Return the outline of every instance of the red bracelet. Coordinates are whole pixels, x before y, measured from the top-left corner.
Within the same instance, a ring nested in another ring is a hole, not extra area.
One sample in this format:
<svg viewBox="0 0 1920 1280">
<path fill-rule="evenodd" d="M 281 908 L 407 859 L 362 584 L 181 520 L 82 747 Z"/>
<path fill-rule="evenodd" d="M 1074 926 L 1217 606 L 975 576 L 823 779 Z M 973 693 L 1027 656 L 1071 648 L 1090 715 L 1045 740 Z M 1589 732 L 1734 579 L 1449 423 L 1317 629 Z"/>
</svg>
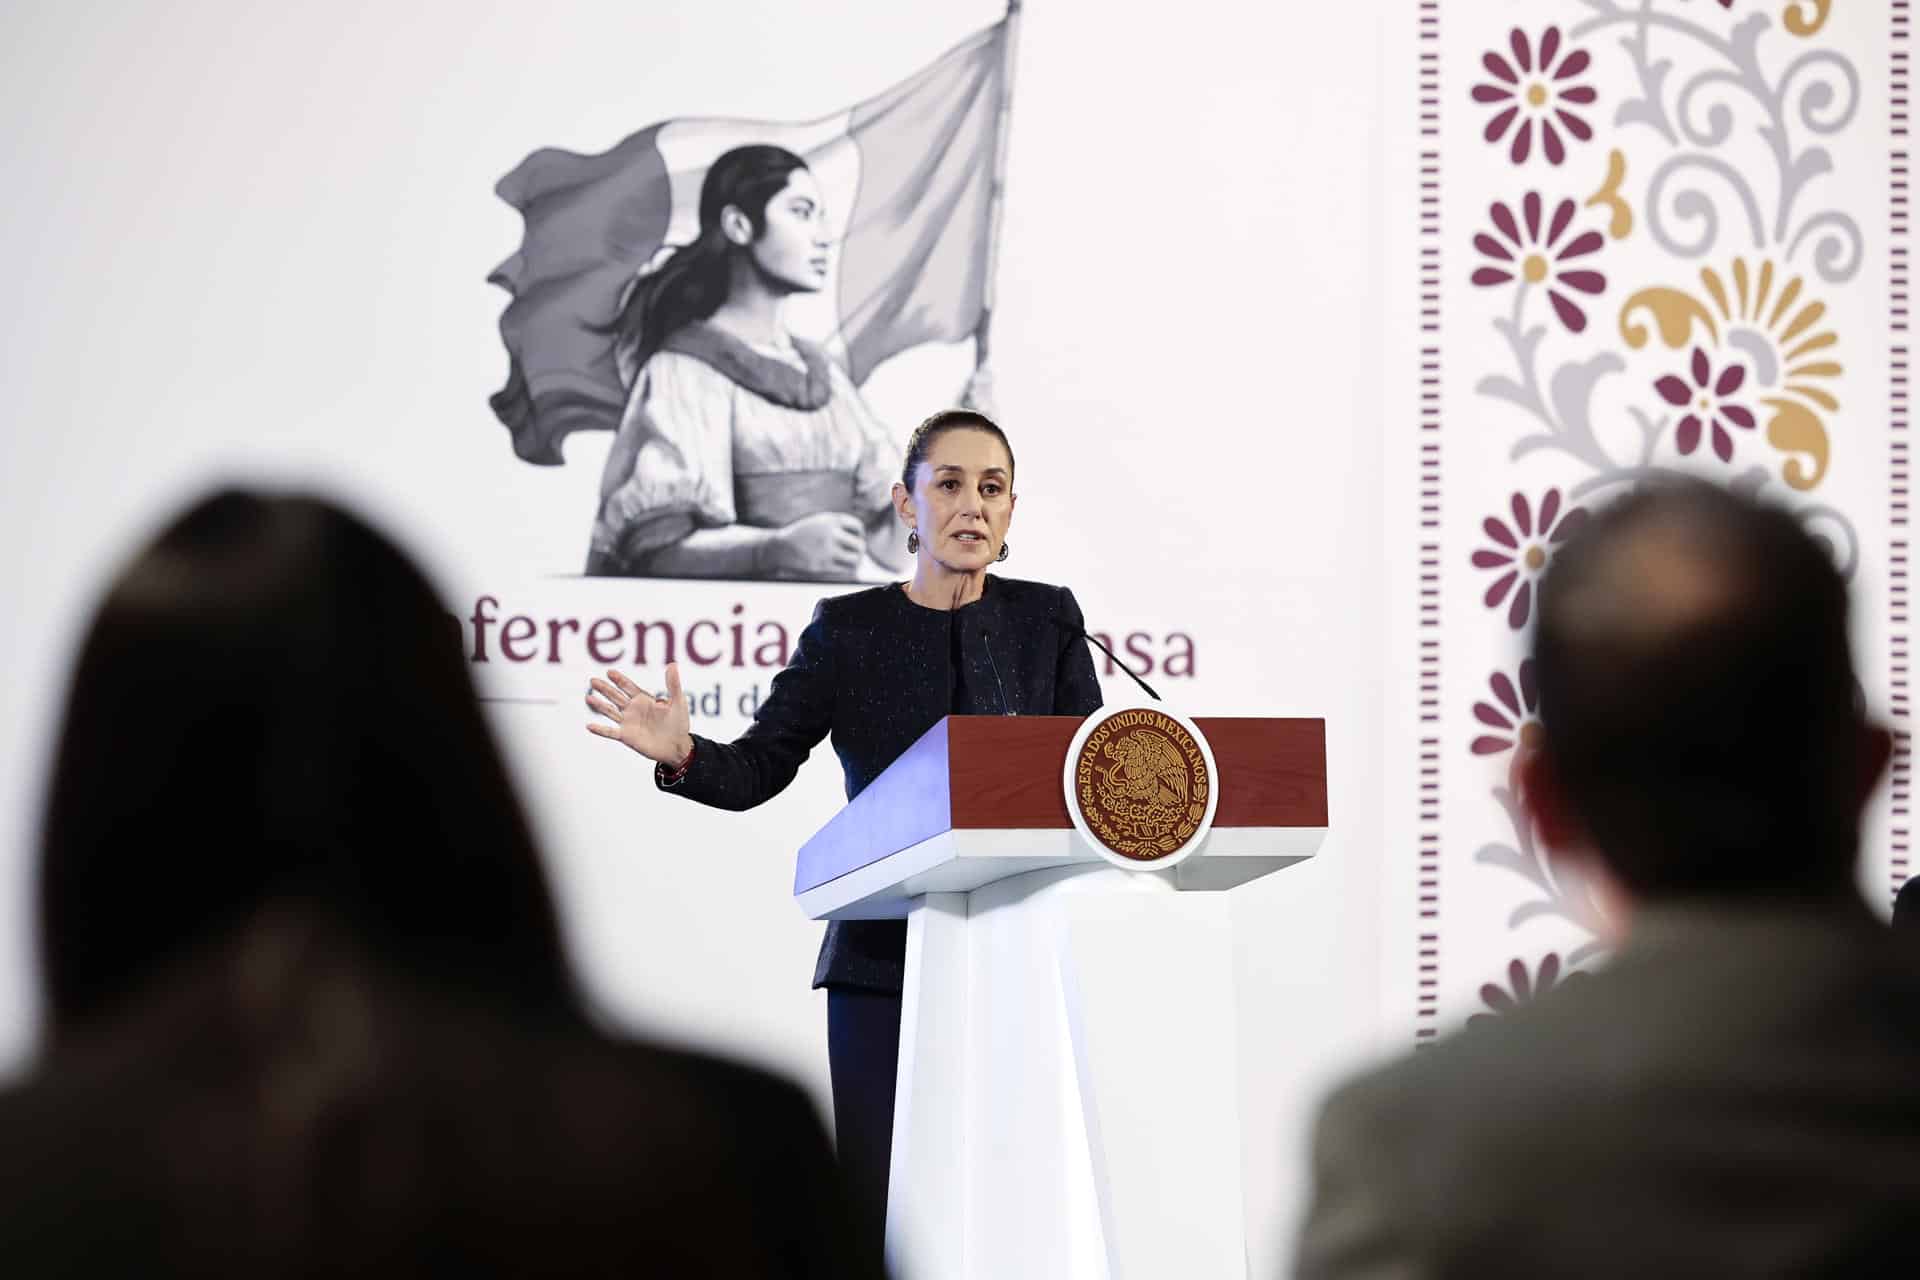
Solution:
<svg viewBox="0 0 1920 1280">
<path fill-rule="evenodd" d="M 656 762 L 656 783 L 663 787 L 673 787 L 679 785 L 684 779 L 697 751 L 697 741 L 690 749 L 684 759 L 670 772 L 664 762 Z"/>
</svg>

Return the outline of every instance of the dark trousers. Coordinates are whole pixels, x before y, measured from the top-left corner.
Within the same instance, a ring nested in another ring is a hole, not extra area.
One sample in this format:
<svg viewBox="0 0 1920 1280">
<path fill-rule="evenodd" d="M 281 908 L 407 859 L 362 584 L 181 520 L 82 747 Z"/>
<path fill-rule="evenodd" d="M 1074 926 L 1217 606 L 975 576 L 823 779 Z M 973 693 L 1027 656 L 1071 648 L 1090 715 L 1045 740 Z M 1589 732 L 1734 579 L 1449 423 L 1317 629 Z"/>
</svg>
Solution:
<svg viewBox="0 0 1920 1280">
<path fill-rule="evenodd" d="M 855 1228 L 862 1248 L 878 1254 L 883 1249 L 902 1004 L 901 995 L 831 987 L 828 991 L 828 1044 L 837 1154 L 853 1209 Z"/>
</svg>

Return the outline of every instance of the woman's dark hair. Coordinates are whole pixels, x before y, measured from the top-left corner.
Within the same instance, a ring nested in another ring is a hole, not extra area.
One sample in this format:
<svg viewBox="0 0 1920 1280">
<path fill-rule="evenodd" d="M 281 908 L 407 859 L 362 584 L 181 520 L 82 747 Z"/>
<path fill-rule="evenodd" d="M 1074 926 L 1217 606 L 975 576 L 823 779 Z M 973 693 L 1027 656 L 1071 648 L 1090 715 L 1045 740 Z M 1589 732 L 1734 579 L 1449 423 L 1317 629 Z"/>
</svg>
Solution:
<svg viewBox="0 0 1920 1280">
<path fill-rule="evenodd" d="M 361 521 L 323 500 L 223 491 L 194 505 L 138 554 L 112 585 L 85 635 L 69 694 L 44 823 L 39 883 L 40 945 L 56 1034 L 107 1010 L 159 969 L 275 907 L 309 908 L 349 929 L 377 960 L 437 986 L 564 1016 L 579 1011 L 552 899 L 528 826 L 479 707 L 460 653 L 457 625 L 407 556 Z"/>
<path fill-rule="evenodd" d="M 609 328 L 614 334 L 619 366 L 626 376 L 642 367 L 672 333 L 688 324 L 710 317 L 726 300 L 730 284 L 732 245 L 722 230 L 722 211 L 732 205 L 748 216 L 756 237 L 765 230 L 768 203 L 785 187 L 794 171 L 808 168 L 801 156 L 778 146 L 759 144 L 737 147 L 722 154 L 708 170 L 702 183 L 699 204 L 699 232 L 693 241 L 674 250 L 661 266 L 644 278 L 634 281 Z"/>
<path fill-rule="evenodd" d="M 1014 468 L 1014 455 L 1004 431 L 986 415 L 970 409 L 954 408 L 939 411 L 922 421 L 912 433 L 907 444 L 902 473 L 903 486 L 912 491 L 917 470 L 926 460 L 936 440 L 949 431 L 962 429 L 983 431 L 995 437 L 1006 450 L 1009 461 L 1009 482 Z"/>
</svg>

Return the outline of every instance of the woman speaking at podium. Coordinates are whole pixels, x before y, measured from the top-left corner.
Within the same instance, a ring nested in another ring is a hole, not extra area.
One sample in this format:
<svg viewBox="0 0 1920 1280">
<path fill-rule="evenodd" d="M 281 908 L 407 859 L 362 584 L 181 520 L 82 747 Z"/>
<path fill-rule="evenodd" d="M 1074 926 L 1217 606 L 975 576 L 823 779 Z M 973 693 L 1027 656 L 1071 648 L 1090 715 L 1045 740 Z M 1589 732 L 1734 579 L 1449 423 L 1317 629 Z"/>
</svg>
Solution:
<svg viewBox="0 0 1920 1280">
<path fill-rule="evenodd" d="M 655 761 L 656 787 L 716 807 L 741 810 L 760 804 L 785 789 L 813 747 L 830 733 L 851 800 L 939 719 L 949 714 L 1086 714 L 1100 706 L 1101 696 L 1077 604 L 1067 588 L 989 575 L 989 567 L 1008 558 L 1007 530 L 1015 507 L 1013 455 L 1003 430 L 979 412 L 949 409 L 927 419 L 913 433 L 892 499 L 915 564 L 912 580 L 822 600 L 744 735 L 727 744 L 692 735 L 676 665 L 667 665 L 665 694 L 648 693 L 616 670 L 594 681 L 586 703 L 600 718 L 587 727 Z M 828 991 L 829 1053 L 838 1151 L 869 1242 L 883 1237 L 906 937 L 905 921 L 830 922 L 812 982 Z"/>
</svg>

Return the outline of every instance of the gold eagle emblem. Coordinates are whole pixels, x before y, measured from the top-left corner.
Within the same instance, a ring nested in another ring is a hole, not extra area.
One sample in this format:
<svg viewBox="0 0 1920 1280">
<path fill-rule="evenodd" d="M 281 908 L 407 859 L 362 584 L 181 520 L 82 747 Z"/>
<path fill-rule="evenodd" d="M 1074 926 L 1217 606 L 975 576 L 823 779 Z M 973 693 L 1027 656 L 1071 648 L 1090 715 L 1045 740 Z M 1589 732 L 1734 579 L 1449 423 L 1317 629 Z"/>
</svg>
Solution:
<svg viewBox="0 0 1920 1280">
<path fill-rule="evenodd" d="M 1069 764 L 1068 805 L 1084 833 L 1108 852 L 1135 864 L 1153 864 L 1186 848 L 1207 818 L 1212 788 L 1211 771 L 1202 746 L 1189 726 L 1159 709 L 1122 708 L 1088 719 Z"/>
<path fill-rule="evenodd" d="M 1189 792 L 1189 771 L 1187 762 L 1173 742 L 1164 735 L 1151 729 L 1140 728 L 1120 736 L 1106 745 L 1102 754 L 1113 764 L 1098 770 L 1110 799 L 1121 799 L 1155 808 L 1168 805 L 1185 806 Z"/>
</svg>

